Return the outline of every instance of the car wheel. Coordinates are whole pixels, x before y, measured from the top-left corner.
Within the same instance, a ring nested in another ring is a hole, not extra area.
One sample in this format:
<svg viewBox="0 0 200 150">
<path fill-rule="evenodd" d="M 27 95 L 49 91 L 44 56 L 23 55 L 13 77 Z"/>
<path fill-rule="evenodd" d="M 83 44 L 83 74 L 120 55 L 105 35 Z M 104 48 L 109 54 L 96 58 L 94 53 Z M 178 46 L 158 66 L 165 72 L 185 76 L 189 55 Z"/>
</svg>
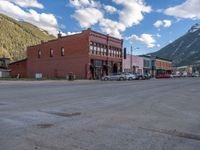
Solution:
<svg viewBox="0 0 200 150">
<path fill-rule="evenodd" d="M 104 81 L 108 81 L 110 79 L 106 77 L 105 76 Z"/>
<path fill-rule="evenodd" d="M 130 80 L 130 81 L 134 79 L 131 77 L 127 79 Z"/>
<path fill-rule="evenodd" d="M 139 76 L 139 80 L 142 80 L 144 78 L 140 77 Z"/>
<path fill-rule="evenodd" d="M 120 82 L 121 81 L 125 79 L 122 77 L 119 78 Z"/>
</svg>

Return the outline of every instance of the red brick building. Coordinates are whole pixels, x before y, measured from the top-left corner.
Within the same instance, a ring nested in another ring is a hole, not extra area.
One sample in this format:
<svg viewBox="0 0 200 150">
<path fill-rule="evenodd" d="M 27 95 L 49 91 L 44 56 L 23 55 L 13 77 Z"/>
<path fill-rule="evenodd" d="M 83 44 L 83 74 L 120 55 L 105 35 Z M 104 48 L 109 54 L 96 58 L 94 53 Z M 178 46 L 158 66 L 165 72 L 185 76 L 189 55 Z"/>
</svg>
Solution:
<svg viewBox="0 0 200 150">
<path fill-rule="evenodd" d="M 122 54 L 123 40 L 119 39 L 93 31 L 89 29 L 80 33 L 73 35 L 63 37 L 59 34 L 57 39 L 46 42 L 42 42 L 40 45 L 32 46 L 27 48 L 27 59 L 21 62 L 11 63 L 10 68 L 12 69 L 13 75 L 18 72 L 22 72 L 16 64 L 20 64 L 20 66 L 24 66 L 28 78 L 34 78 L 37 73 L 42 74 L 43 77 L 50 78 L 64 78 L 71 72 L 76 75 L 77 78 L 82 78 L 86 79 L 95 78 L 99 78 L 104 75 L 109 73 L 114 72 L 122 71 Z"/>
<path fill-rule="evenodd" d="M 171 60 L 158 57 L 155 57 L 152 62 L 153 66 L 153 71 L 152 69 L 153 76 L 156 76 L 154 77 L 158 76 L 167 75 L 171 75 L 173 71 L 172 62 Z"/>
<path fill-rule="evenodd" d="M 27 59 L 25 59 L 15 62 L 9 64 L 9 68 L 11 71 L 10 70 L 10 75 L 11 77 L 15 77 L 19 76 L 21 78 L 27 78 Z"/>
</svg>

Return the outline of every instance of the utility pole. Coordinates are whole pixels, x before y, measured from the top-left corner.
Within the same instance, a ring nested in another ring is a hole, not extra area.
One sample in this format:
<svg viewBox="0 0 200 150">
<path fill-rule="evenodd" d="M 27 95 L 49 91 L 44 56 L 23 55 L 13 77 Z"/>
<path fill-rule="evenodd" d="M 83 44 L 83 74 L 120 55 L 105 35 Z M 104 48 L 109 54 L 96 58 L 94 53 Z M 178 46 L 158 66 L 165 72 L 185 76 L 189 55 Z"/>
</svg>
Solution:
<svg viewBox="0 0 200 150">
<path fill-rule="evenodd" d="M 133 66 L 132 53 L 133 49 L 131 45 L 131 57 L 130 55 L 131 58 L 130 59 L 131 63 L 130 61 L 131 67 L 131 73 L 133 73 Z"/>
</svg>

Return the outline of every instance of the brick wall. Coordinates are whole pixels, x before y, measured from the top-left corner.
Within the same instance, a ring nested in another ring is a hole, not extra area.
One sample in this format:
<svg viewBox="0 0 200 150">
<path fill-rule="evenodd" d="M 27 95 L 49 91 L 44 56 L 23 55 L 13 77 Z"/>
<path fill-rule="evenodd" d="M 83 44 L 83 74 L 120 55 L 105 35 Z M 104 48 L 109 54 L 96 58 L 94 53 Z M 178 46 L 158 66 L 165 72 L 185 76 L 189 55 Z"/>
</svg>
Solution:
<svg viewBox="0 0 200 150">
<path fill-rule="evenodd" d="M 12 77 L 17 77 L 18 73 L 19 74 L 21 78 L 27 78 L 27 59 L 26 59 L 24 60 L 23 60 L 9 64 L 9 69 L 11 70 L 10 75 Z"/>
<path fill-rule="evenodd" d="M 157 69 L 163 69 L 168 70 L 172 70 L 172 62 L 167 61 L 163 60 L 156 59 L 156 64 L 155 62 L 156 68 Z"/>
</svg>

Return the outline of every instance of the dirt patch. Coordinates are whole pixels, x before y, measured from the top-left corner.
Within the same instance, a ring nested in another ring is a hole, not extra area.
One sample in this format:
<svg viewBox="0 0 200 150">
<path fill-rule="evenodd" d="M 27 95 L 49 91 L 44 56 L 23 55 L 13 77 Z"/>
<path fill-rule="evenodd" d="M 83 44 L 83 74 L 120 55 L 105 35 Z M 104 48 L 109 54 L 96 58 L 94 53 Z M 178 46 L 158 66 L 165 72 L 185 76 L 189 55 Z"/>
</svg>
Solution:
<svg viewBox="0 0 200 150">
<path fill-rule="evenodd" d="M 43 124 L 37 124 L 36 126 L 39 128 L 49 128 L 55 126 L 52 124 L 45 123 Z"/>
<path fill-rule="evenodd" d="M 173 136 L 175 136 L 188 139 L 196 140 L 200 141 L 200 135 L 193 134 L 189 133 L 181 132 L 176 130 L 172 130 L 160 129 L 155 129 L 141 128 L 142 129 L 154 132 L 166 134 Z"/>
</svg>

